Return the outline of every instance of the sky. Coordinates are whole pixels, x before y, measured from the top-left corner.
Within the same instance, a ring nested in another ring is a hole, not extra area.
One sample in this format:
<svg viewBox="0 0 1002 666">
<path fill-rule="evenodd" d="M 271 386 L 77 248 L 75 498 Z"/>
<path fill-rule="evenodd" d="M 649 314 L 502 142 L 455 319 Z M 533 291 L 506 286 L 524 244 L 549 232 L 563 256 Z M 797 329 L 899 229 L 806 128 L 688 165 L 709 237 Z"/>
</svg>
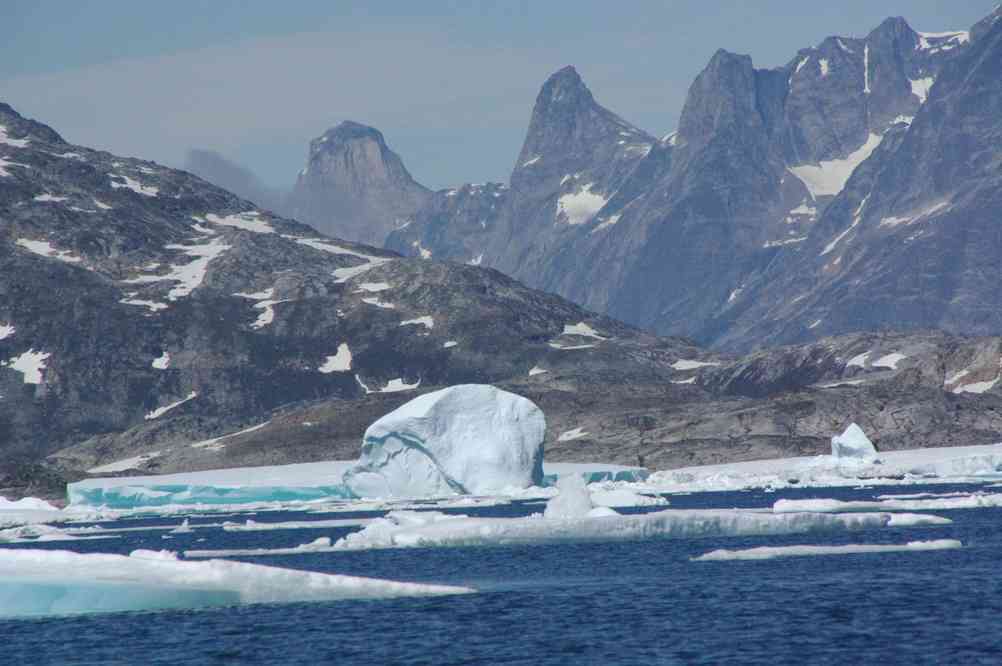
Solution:
<svg viewBox="0 0 1002 666">
<path fill-rule="evenodd" d="M 47 123 L 71 142 L 180 167 L 189 148 L 211 149 L 251 170 L 273 187 L 290 187 L 305 162 L 308 141 L 344 119 L 378 127 L 418 181 L 435 189 L 465 182 L 506 181 L 522 143 L 536 94 L 549 73 L 573 63 L 599 102 L 629 121 L 658 136 L 674 130 L 689 84 L 718 48 L 751 55 L 756 67 L 775 67 L 790 61 L 800 48 L 816 45 L 829 35 L 863 36 L 889 16 L 903 16 L 918 31 L 965 29 L 994 9 L 999 0 L 842 0 L 838 2 L 699 0 L 443 2 L 298 0 L 280 3 L 251 0 L 174 0 L 167 2 L 44 0 L 4 0 L 0 5 L 0 98 L 24 115 Z"/>
</svg>

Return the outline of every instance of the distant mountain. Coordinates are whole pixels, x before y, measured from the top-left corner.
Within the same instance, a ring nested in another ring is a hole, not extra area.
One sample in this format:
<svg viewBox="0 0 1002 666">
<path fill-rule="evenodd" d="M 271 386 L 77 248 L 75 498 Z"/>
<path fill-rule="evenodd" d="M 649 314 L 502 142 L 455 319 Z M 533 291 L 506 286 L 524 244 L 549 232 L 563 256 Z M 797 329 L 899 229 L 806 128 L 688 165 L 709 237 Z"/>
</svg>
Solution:
<svg viewBox="0 0 1002 666">
<path fill-rule="evenodd" d="M 210 150 L 193 149 L 188 151 L 183 168 L 206 181 L 255 203 L 265 209 L 281 213 L 284 205 L 283 200 L 284 195 L 282 191 L 268 187 L 251 171 L 228 160 L 218 153 Z"/>
<path fill-rule="evenodd" d="M 293 216 L 315 226 L 322 231 L 359 242 L 381 245 L 391 231 L 405 224 L 431 196 L 431 192 L 414 181 L 398 155 L 389 149 L 381 133 L 376 129 L 346 120 L 310 142 L 307 165 L 300 173 L 295 186 L 288 199 L 288 209 Z"/>
<path fill-rule="evenodd" d="M 890 327 L 913 329 L 943 326 L 953 331 L 982 334 L 1002 332 L 1002 319 L 968 310 L 943 317 L 943 298 L 953 298 L 951 268 L 968 245 L 956 232 L 953 258 L 926 259 L 922 280 L 882 280 L 879 309 L 872 300 L 850 307 L 843 283 L 824 294 L 804 295 L 818 281 L 829 283 L 821 266 L 803 266 L 796 258 L 819 252 L 852 223 L 862 197 L 855 182 L 866 173 L 915 171 L 916 180 L 883 176 L 884 199 L 899 198 L 883 217 L 919 216 L 942 201 L 928 195 L 945 189 L 936 173 L 974 173 L 960 165 L 977 163 L 986 175 L 992 168 L 1000 122 L 993 103 L 998 76 L 967 92 L 966 108 L 936 102 L 948 89 L 959 94 L 973 71 L 991 71 L 998 11 L 969 32 L 918 33 L 901 18 L 888 19 L 864 38 L 829 37 L 816 47 L 803 49 L 782 68 L 755 69 L 749 57 L 718 51 L 691 86 L 676 131 L 656 141 L 597 104 L 573 68 L 559 70 L 543 85 L 507 192 L 499 187 L 466 205 L 450 207 L 447 197 L 470 197 L 475 191 L 463 188 L 436 194 L 432 211 L 418 210 L 412 222 L 391 233 L 385 245 L 401 253 L 491 265 L 527 283 L 661 334 L 685 335 L 707 344 L 736 349 L 813 339 L 826 334 Z M 966 301 L 996 304 L 993 269 L 971 275 Z M 987 185 L 964 217 L 996 218 L 999 209 Z M 880 273 L 882 250 L 873 245 L 867 272 Z M 975 133 L 964 126 L 967 113 L 984 119 Z M 847 306 L 836 316 L 820 316 L 839 299 Z M 948 129 L 947 106 L 959 126 Z M 976 256 L 987 256 L 995 246 L 992 240 Z M 857 279 L 842 266 L 838 273 Z"/>
</svg>

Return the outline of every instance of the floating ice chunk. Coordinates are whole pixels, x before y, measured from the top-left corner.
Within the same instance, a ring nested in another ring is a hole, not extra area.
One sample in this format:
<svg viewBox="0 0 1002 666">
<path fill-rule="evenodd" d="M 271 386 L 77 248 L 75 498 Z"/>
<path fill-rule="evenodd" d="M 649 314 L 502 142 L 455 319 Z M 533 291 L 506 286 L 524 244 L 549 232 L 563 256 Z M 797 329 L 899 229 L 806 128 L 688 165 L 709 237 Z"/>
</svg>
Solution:
<svg viewBox="0 0 1002 666">
<path fill-rule="evenodd" d="M 957 549 L 963 547 L 959 540 L 942 539 L 927 541 L 915 541 L 902 544 L 889 544 L 871 545 L 855 544 L 830 546 L 822 545 L 803 545 L 772 547 L 763 547 L 735 550 L 722 549 L 713 551 L 691 559 L 695 561 L 764 560 L 785 557 L 884 553 Z"/>
<path fill-rule="evenodd" d="M 559 479 L 557 483 L 558 494 L 548 501 L 543 516 L 547 519 L 566 519 L 586 517 L 595 506 L 592 501 L 592 497 L 587 488 L 583 479 L 577 475 L 568 475 Z"/>
<path fill-rule="evenodd" d="M 224 561 L 193 562 L 179 561 L 174 554 L 135 550 L 130 556 L 41 550 L 0 550 L 0 616 L 15 616 L 118 611 L 191 608 L 248 603 L 265 603 L 439 595 L 474 592 L 469 588 L 411 583 L 284 569 L 245 563 Z"/>
<path fill-rule="evenodd" d="M 184 552 L 186 558 L 245 557 L 250 556 L 256 557 L 265 556 L 293 555 L 304 553 L 324 553 L 335 552 L 330 537 L 320 537 L 311 542 L 288 548 L 276 548 L 272 549 L 264 548 L 234 549 L 206 550 L 188 550 Z"/>
<path fill-rule="evenodd" d="M 347 499 L 351 496 L 342 483 L 343 472 L 356 463 L 342 460 L 277 466 L 233 468 L 191 473 L 128 477 L 112 477 L 89 479 L 68 484 L 67 495 L 71 506 L 107 507 L 113 509 L 130 509 L 140 507 L 151 507 L 205 505 L 234 505 L 267 502 Z"/>
<path fill-rule="evenodd" d="M 831 438 L 832 454 L 835 458 L 848 458 L 864 460 L 875 458 L 877 453 L 875 447 L 860 427 L 852 422 L 841 435 L 837 435 Z"/>
<path fill-rule="evenodd" d="M 327 356 L 325 361 L 318 369 L 319 372 L 326 374 L 336 372 L 345 372 L 350 371 L 352 362 L 352 355 L 349 346 L 345 343 L 341 343 L 338 347 L 335 355 Z"/>
<path fill-rule="evenodd" d="M 210 213 L 205 216 L 206 221 L 216 225 L 228 226 L 256 233 L 275 233 L 275 229 L 265 220 L 261 218 L 261 214 L 256 211 L 249 211 L 222 216 Z"/>
<path fill-rule="evenodd" d="M 458 385 L 423 395 L 407 403 L 373 423 L 365 432 L 360 463 L 345 475 L 346 486 L 358 497 L 422 497 L 455 494 L 491 494 L 508 486 L 523 487 L 542 484 L 542 445 L 545 432 L 545 421 L 542 411 L 528 399 L 487 385 Z"/>
<path fill-rule="evenodd" d="M 190 526 L 189 519 L 185 518 L 180 525 L 170 531 L 170 533 L 175 534 L 188 534 L 194 531 L 192 527 Z"/>
<path fill-rule="evenodd" d="M 323 529 L 353 527 L 363 527 L 375 519 L 341 519 L 279 522 L 265 523 L 254 521 L 249 519 L 242 523 L 225 522 L 222 526 L 223 530 L 229 532 L 252 532 L 297 529 Z"/>
<path fill-rule="evenodd" d="M 773 507 L 774 512 L 789 512 L 802 511 L 825 512 L 885 511 L 920 511 L 970 509 L 1002 507 L 1002 494 L 980 494 L 976 493 L 951 497 L 938 497 L 909 499 L 893 498 L 874 501 L 845 501 L 830 499 L 778 500 Z"/>
<path fill-rule="evenodd" d="M 668 505 L 669 501 L 663 497 L 640 494 L 629 489 L 622 488 L 609 490 L 601 489 L 590 489 L 592 502 L 595 506 L 604 507 L 662 506 Z"/>
<path fill-rule="evenodd" d="M 646 479 L 651 472 L 645 468 L 602 463 L 559 463 L 543 462 L 544 484 L 553 486 L 562 476 L 573 475 L 580 476 L 588 484 L 609 481 L 640 482 Z"/>
<path fill-rule="evenodd" d="M 362 530 L 345 536 L 335 543 L 335 548 L 344 549 L 491 545 L 534 542 L 631 540 L 649 538 L 683 538 L 836 532 L 887 527 L 891 515 L 876 513 L 838 514 L 808 513 L 776 514 L 752 510 L 668 510 L 637 515 L 608 515 L 592 517 L 549 519 L 538 515 L 525 518 L 475 518 L 454 515 L 428 516 L 423 512 L 410 521 L 401 520 L 397 512 L 392 512 L 383 519 L 378 519 Z"/>
</svg>

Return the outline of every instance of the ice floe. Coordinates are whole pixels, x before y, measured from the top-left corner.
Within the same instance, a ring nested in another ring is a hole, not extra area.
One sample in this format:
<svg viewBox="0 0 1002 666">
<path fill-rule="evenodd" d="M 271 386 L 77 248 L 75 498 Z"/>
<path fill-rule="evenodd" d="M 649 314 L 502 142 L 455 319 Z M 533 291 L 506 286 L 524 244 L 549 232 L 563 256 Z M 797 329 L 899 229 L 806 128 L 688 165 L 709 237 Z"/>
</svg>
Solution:
<svg viewBox="0 0 1002 666">
<path fill-rule="evenodd" d="M 715 550 L 691 559 L 696 561 L 764 560 L 785 557 L 794 557 L 832 555 L 867 554 L 945 550 L 961 548 L 962 544 L 959 540 L 943 539 L 927 541 L 914 541 L 903 544 L 889 544 L 869 545 L 859 544 L 837 545 L 801 545 L 770 547 L 762 547 L 735 550 L 723 549 Z"/>
<path fill-rule="evenodd" d="M 377 579 L 335 575 L 219 560 L 200 562 L 180 561 L 172 552 L 134 551 L 128 556 L 123 555 L 25 549 L 21 550 L 0 550 L 0 616 L 15 616 L 189 608 L 238 604 L 380 598 L 470 593 L 472 589 L 462 587 L 406 583 Z"/>
<path fill-rule="evenodd" d="M 802 513 L 780 514 L 751 510 L 669 510 L 635 515 L 622 515 L 604 511 L 602 515 L 568 518 L 546 518 L 538 514 L 525 518 L 476 518 L 432 512 L 392 512 L 374 521 L 360 531 L 346 535 L 335 543 L 334 548 L 349 550 L 380 548 L 465 546 L 542 542 L 631 540 L 649 538 L 683 538 L 837 532 L 890 527 L 891 514 L 873 513 L 829 514 L 823 513 Z"/>
</svg>

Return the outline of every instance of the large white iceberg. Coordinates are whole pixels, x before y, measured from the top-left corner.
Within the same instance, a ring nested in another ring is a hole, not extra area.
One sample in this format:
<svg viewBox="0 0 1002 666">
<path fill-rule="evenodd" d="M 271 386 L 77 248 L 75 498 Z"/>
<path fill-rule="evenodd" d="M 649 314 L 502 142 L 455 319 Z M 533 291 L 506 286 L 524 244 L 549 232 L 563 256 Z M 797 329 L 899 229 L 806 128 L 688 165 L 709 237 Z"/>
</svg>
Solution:
<svg viewBox="0 0 1002 666">
<path fill-rule="evenodd" d="M 470 593 L 471 588 L 412 583 L 320 573 L 217 560 L 198 562 L 181 561 L 171 552 L 135 551 L 129 556 L 106 554 L 26 549 L 22 550 L 0 550 L 0 617 L 111 611 L 172 609 L 254 603 L 380 598 Z"/>
<path fill-rule="evenodd" d="M 345 485 L 357 497 L 429 497 L 456 494 L 493 494 L 510 487 L 521 488 L 543 484 L 542 463 L 545 419 L 541 410 L 529 399 L 486 385 L 458 385 L 417 397 L 372 424 L 365 432 L 362 453 L 357 466 L 345 473 Z"/>
<path fill-rule="evenodd" d="M 862 429 L 855 423 L 851 423 L 841 435 L 837 435 L 831 438 L 832 455 L 839 459 L 848 458 L 862 460 L 872 460 L 877 454 L 875 447 Z"/>
</svg>

